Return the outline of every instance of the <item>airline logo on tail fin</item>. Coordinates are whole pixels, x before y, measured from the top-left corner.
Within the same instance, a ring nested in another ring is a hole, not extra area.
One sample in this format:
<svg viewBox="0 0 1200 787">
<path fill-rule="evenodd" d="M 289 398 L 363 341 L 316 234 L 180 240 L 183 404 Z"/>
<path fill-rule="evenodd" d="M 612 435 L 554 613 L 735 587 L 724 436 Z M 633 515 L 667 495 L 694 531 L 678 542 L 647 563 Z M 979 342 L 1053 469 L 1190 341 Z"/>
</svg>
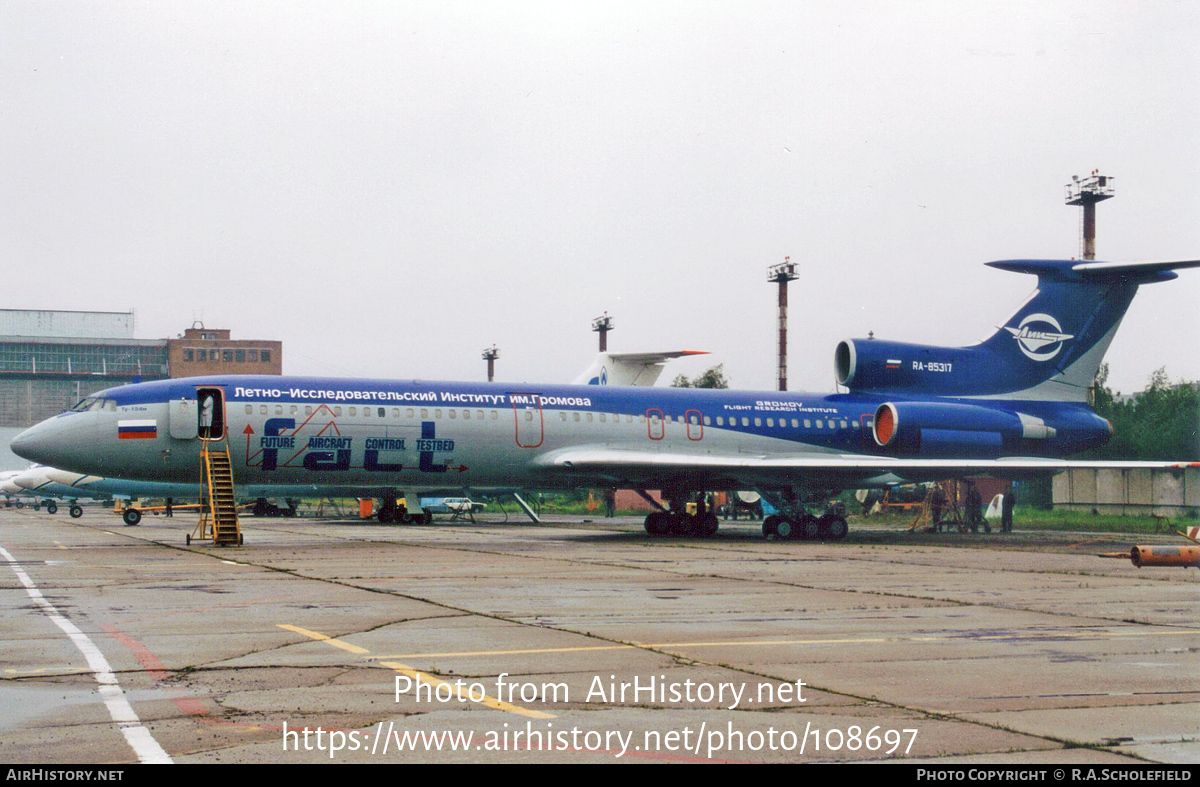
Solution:
<svg viewBox="0 0 1200 787">
<path fill-rule="evenodd" d="M 1005 330 L 1009 331 L 1017 342 L 1022 352 L 1030 359 L 1041 362 L 1053 359 L 1061 350 L 1065 341 L 1072 339 L 1075 335 L 1063 333 L 1061 325 L 1054 317 L 1046 314 L 1037 313 L 1026 316 L 1017 327 L 1005 326 Z M 1047 326 L 1053 330 L 1039 329 L 1039 326 Z"/>
</svg>

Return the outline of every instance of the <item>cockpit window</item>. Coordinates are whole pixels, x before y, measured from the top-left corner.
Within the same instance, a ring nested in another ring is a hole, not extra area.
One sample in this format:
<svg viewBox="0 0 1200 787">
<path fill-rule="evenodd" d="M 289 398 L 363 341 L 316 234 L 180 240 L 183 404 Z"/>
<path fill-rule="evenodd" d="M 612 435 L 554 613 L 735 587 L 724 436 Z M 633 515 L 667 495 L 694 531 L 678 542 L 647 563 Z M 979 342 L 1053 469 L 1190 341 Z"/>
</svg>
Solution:
<svg viewBox="0 0 1200 787">
<path fill-rule="evenodd" d="M 111 412 L 116 412 L 116 404 L 115 400 L 95 397 L 87 397 L 78 402 L 71 410 L 77 412 L 105 410 Z"/>
</svg>

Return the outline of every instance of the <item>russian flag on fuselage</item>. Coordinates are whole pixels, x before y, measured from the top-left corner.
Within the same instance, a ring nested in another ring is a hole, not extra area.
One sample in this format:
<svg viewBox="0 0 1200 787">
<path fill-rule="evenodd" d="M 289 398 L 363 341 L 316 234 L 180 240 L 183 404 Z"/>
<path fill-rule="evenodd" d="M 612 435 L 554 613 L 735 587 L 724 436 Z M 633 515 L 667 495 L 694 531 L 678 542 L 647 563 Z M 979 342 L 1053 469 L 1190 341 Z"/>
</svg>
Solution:
<svg viewBox="0 0 1200 787">
<path fill-rule="evenodd" d="M 122 420 L 118 421 L 118 435 L 119 439 L 153 439 L 157 437 L 157 421 L 153 419 L 140 419 L 138 420 Z"/>
</svg>

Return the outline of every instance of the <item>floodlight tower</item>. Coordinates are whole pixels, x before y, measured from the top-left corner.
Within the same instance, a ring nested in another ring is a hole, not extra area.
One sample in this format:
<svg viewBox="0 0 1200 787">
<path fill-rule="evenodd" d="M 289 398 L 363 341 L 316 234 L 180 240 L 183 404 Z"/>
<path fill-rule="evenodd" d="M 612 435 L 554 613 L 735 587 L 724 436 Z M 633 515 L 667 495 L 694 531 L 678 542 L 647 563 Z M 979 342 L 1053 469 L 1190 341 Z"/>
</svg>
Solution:
<svg viewBox="0 0 1200 787">
<path fill-rule="evenodd" d="M 613 319 L 605 312 L 603 316 L 597 318 L 592 321 L 592 330 L 599 333 L 599 352 L 607 352 L 607 333 L 614 328 Z"/>
<path fill-rule="evenodd" d="M 778 283 L 778 390 L 787 391 L 787 292 L 788 282 L 798 277 L 796 270 L 796 264 L 790 262 L 790 256 L 786 256 L 784 262 L 768 267 L 768 280 Z"/>
<path fill-rule="evenodd" d="M 495 359 L 499 357 L 499 351 L 494 344 L 491 348 L 483 349 L 482 358 L 487 361 L 487 378 L 488 382 L 494 382 L 494 367 Z"/>
<path fill-rule="evenodd" d="M 1089 175 L 1082 178 L 1073 175 L 1072 182 L 1066 185 L 1066 205 L 1081 205 L 1083 209 L 1082 244 L 1081 257 L 1085 260 L 1095 260 L 1095 207 L 1097 203 L 1115 196 L 1112 177 L 1099 174 L 1097 170 L 1093 170 Z"/>
</svg>

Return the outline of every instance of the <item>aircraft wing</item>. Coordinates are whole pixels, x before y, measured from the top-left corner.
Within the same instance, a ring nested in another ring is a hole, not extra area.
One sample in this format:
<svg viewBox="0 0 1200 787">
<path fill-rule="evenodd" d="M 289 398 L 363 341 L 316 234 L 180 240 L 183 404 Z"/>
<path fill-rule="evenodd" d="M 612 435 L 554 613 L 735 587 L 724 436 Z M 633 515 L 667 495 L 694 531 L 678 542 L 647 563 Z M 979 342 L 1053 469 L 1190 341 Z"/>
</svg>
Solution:
<svg viewBox="0 0 1200 787">
<path fill-rule="evenodd" d="M 684 478 L 728 485 L 754 486 L 779 484 L 820 485 L 843 487 L 865 486 L 982 476 L 1012 479 L 1030 478 L 1071 469 L 1180 469 L 1200 466 L 1200 463 L 1171 462 L 1074 460 L 1016 457 L 990 460 L 897 458 L 848 454 L 773 454 L 751 453 L 723 454 L 643 451 L 598 447 L 567 448 L 545 455 L 539 460 L 548 472 L 570 473 L 622 485 L 648 487 Z"/>
</svg>

